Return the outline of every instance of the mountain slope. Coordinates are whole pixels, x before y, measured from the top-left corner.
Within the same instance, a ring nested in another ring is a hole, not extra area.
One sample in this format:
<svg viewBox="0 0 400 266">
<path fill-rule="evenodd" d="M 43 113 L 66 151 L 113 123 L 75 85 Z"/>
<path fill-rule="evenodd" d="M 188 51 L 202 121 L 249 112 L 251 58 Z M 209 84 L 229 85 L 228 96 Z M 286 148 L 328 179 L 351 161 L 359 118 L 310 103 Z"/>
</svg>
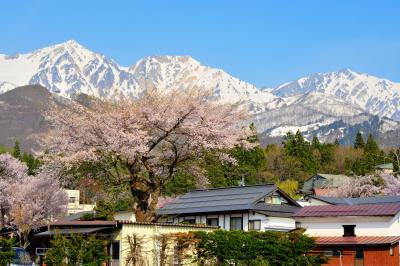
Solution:
<svg viewBox="0 0 400 266">
<path fill-rule="evenodd" d="M 27 54 L 22 54 L 12 57 L 0 54 L 0 81 L 5 82 L 5 86 L 0 84 L 0 90 L 5 91 L 11 89 L 13 85 L 18 86 L 29 84 L 37 84 L 47 87 L 51 92 L 55 92 L 68 98 L 77 93 L 83 93 L 101 98 L 116 99 L 127 97 L 135 98 L 139 97 L 149 88 L 156 88 L 161 90 L 176 89 L 199 88 L 211 90 L 215 99 L 222 101 L 247 103 L 254 111 L 261 111 L 284 103 L 281 99 L 266 91 L 258 90 L 255 86 L 233 77 L 221 70 L 204 66 L 192 58 L 183 56 L 155 56 L 145 58 L 128 68 L 120 66 L 112 60 L 100 54 L 92 52 L 73 40 L 67 42 L 38 50 Z"/>
<path fill-rule="evenodd" d="M 10 56 L 0 54 L 0 96 L 8 95 L 6 92 L 16 87 L 28 84 L 40 84 L 53 93 L 46 96 L 54 100 L 61 96 L 71 99 L 77 99 L 76 95 L 85 94 L 106 99 L 115 100 L 128 97 L 136 100 L 148 90 L 155 88 L 162 91 L 173 89 L 188 89 L 192 88 L 211 91 L 211 100 L 236 103 L 248 108 L 259 131 L 266 138 L 280 138 L 289 130 L 295 131 L 299 129 L 310 138 L 315 134 L 327 142 L 339 137 L 345 143 L 346 132 L 353 132 L 356 128 L 379 135 L 390 131 L 395 133 L 400 126 L 395 120 L 400 121 L 400 84 L 346 69 L 336 72 L 315 74 L 295 81 L 283 84 L 275 88 L 262 89 L 232 76 L 222 70 L 205 66 L 189 56 L 153 56 L 147 57 L 128 67 L 121 66 L 111 59 L 101 54 L 90 51 L 75 41 L 69 41 L 37 50 L 30 53 Z M 20 131 L 8 129 L 8 133 L 0 136 L 0 143 L 10 144 L 10 139 L 17 137 Z M 23 89 L 27 90 L 26 99 L 30 95 L 31 86 L 19 88 L 16 97 L 21 94 Z M 14 121 L 9 111 L 7 120 Z M 30 134 L 21 133 L 22 138 Z M 14 112 L 19 113 L 19 109 L 15 107 Z M 20 112 L 25 113 L 23 105 Z"/>
<path fill-rule="evenodd" d="M 50 104 L 61 104 L 63 99 L 51 94 L 45 87 L 34 85 L 30 85 L 14 89 L 0 95 L 0 143 L 8 146 L 12 146 L 16 140 L 21 141 L 21 147 L 27 150 L 38 148 L 38 144 L 37 142 L 41 135 L 48 130 L 48 125 L 44 119 L 44 114 Z"/>
<path fill-rule="evenodd" d="M 308 77 L 301 78 L 295 81 L 283 84 L 272 90 L 275 95 L 282 97 L 286 97 L 305 94 L 311 92 L 317 92 L 336 97 L 341 99 L 348 103 L 361 108 L 367 112 L 383 117 L 388 117 L 396 120 L 400 120 L 400 83 L 395 83 L 385 79 L 382 79 L 372 76 L 355 72 L 348 69 L 345 69 L 340 71 L 328 73 L 320 73 L 312 75 Z"/>
</svg>

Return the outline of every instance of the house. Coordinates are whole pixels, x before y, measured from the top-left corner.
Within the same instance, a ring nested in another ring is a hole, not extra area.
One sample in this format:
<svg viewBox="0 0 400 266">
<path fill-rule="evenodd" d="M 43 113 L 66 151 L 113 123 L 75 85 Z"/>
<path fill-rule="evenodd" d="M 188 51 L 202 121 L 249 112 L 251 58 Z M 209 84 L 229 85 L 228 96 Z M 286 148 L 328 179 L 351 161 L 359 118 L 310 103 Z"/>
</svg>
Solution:
<svg viewBox="0 0 400 266">
<path fill-rule="evenodd" d="M 93 211 L 95 205 L 89 204 L 81 204 L 80 201 L 80 191 L 78 190 L 65 190 L 68 197 L 67 212 L 68 215 L 77 213 L 82 212 L 89 211 Z"/>
<path fill-rule="evenodd" d="M 306 195 L 315 195 L 320 196 L 325 195 L 335 189 L 344 185 L 349 181 L 350 177 L 343 175 L 324 174 L 318 173 L 313 176 L 309 178 L 305 181 L 301 191 L 303 193 Z"/>
<path fill-rule="evenodd" d="M 331 257 L 327 265 L 399 265 L 400 218 L 400 203 L 395 203 L 384 203 L 352 205 L 328 205 L 310 206 L 304 207 L 296 212 L 293 216 L 300 227 L 305 229 L 306 234 L 316 238 L 316 247 L 315 252 L 320 252 Z"/>
<path fill-rule="evenodd" d="M 193 249 L 182 257 L 188 257 L 180 264 L 178 262 L 178 253 L 176 249 L 177 247 L 173 239 L 175 234 L 192 232 L 193 231 L 204 231 L 209 232 L 218 229 L 217 227 L 204 225 L 182 224 L 156 223 L 144 223 L 124 221 L 117 221 L 117 229 L 113 235 L 110 250 L 111 262 L 111 266 L 128 265 L 126 262 L 133 250 L 132 241 L 135 241 L 131 237 L 136 237 L 137 243 L 140 243 L 140 254 L 135 258 L 138 263 L 134 265 L 198 265 L 194 262 L 192 256 L 196 253 Z M 160 263 L 163 248 L 166 255 L 164 259 L 164 264 Z M 162 237 L 167 237 L 168 244 L 166 246 L 162 244 Z"/>
<path fill-rule="evenodd" d="M 158 210 L 159 220 L 157 221 L 176 224 L 182 223 L 197 224 L 204 224 L 214 226 L 218 226 L 226 230 L 256 230 L 263 231 L 267 230 L 284 231 L 289 231 L 295 228 L 295 222 L 292 216 L 300 207 L 298 203 L 281 190 L 271 183 L 265 185 L 243 186 L 194 190 L 167 204 Z"/>
<path fill-rule="evenodd" d="M 309 204 L 308 206 L 323 205 L 349 205 L 372 204 L 395 203 L 400 203 L 400 196 L 380 196 L 370 197 L 348 198 L 342 198 L 334 197 L 318 196 L 310 195 L 306 197 Z"/>
<path fill-rule="evenodd" d="M 161 256 L 161 252 L 165 252 L 163 256 L 165 265 L 175 265 L 177 258 L 176 246 L 173 239 L 174 234 L 179 233 L 185 233 L 193 231 L 209 231 L 216 230 L 217 227 L 203 225 L 181 224 L 151 223 L 142 223 L 125 220 L 123 221 L 106 221 L 102 220 L 86 221 L 64 219 L 51 224 L 49 230 L 35 234 L 32 243 L 32 249 L 43 251 L 50 247 L 50 241 L 53 236 L 57 234 L 66 235 L 83 235 L 81 236 L 98 235 L 108 238 L 109 244 L 107 248 L 110 258 L 109 265 L 113 266 L 128 265 L 127 261 L 130 255 L 134 253 L 138 265 L 160 265 Z M 161 237 L 167 236 L 167 243 L 162 244 Z M 189 260 L 183 265 L 196 265 Z M 190 254 L 194 254 L 191 250 Z"/>
<path fill-rule="evenodd" d="M 393 163 L 388 163 L 384 164 L 377 165 L 373 168 L 375 168 L 377 173 L 384 173 L 391 174 L 393 173 L 393 169 L 394 169 Z"/>
</svg>

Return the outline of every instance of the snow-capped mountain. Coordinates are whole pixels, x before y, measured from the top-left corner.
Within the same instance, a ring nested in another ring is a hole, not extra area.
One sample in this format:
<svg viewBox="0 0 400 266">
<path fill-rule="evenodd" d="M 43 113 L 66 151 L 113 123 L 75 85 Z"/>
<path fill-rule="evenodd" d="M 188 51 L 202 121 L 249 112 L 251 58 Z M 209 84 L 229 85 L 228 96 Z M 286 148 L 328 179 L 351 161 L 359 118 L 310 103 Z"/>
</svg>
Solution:
<svg viewBox="0 0 400 266">
<path fill-rule="evenodd" d="M 151 56 L 143 58 L 133 65 L 125 67 L 119 65 L 111 59 L 101 54 L 93 52 L 74 41 L 69 41 L 27 53 L 11 56 L 0 54 L 0 94 L 24 85 L 41 85 L 57 95 L 69 98 L 81 93 L 112 100 L 129 97 L 135 99 L 141 96 L 146 90 L 155 88 L 160 90 L 193 88 L 209 90 L 213 93 L 211 99 L 217 101 L 238 103 L 249 108 L 252 115 L 251 120 L 255 122 L 260 134 L 268 138 L 279 138 L 289 130 L 295 131 L 299 129 L 307 136 L 317 135 L 323 140 L 329 141 L 350 135 L 359 130 L 379 134 L 400 128 L 400 100 L 400 84 L 384 79 L 352 71 L 348 69 L 329 73 L 319 73 L 280 85 L 275 88 L 260 88 L 232 76 L 222 70 L 206 66 L 188 56 Z"/>
<path fill-rule="evenodd" d="M 204 66 L 192 58 L 185 56 L 153 56 L 142 59 L 130 67 L 123 67 L 105 56 L 91 51 L 74 41 L 67 42 L 44 48 L 30 53 L 13 56 L 0 55 L 0 83 L 0 92 L 4 92 L 18 86 L 29 84 L 38 84 L 46 87 L 51 91 L 67 97 L 79 93 L 83 93 L 103 98 L 116 99 L 123 97 L 129 97 L 136 98 L 143 94 L 147 88 L 156 88 L 162 90 L 172 89 L 201 88 L 212 90 L 216 99 L 222 101 L 247 103 L 255 111 L 260 111 L 283 104 L 282 100 L 269 92 L 260 90 L 253 85 L 233 77 L 221 70 Z"/>
<path fill-rule="evenodd" d="M 365 74 L 358 73 L 348 69 L 344 69 L 336 72 L 324 73 L 318 73 L 307 77 L 301 78 L 295 81 L 283 84 L 272 90 L 273 94 L 283 97 L 302 95 L 311 92 L 319 92 L 325 95 L 331 95 L 343 100 L 348 103 L 361 108 L 365 111 L 383 117 L 388 117 L 396 120 L 400 120 L 400 83 L 395 83 L 386 79 L 383 79 Z"/>
</svg>

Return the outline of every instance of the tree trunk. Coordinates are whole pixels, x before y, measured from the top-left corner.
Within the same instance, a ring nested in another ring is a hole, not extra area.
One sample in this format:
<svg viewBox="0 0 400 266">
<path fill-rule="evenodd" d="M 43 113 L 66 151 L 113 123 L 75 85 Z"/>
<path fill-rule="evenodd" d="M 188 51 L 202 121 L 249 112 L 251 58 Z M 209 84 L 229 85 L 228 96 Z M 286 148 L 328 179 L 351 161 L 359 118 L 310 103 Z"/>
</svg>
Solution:
<svg viewBox="0 0 400 266">
<path fill-rule="evenodd" d="M 156 186 L 151 186 L 145 185 L 141 182 L 132 182 L 131 187 L 131 193 L 135 200 L 135 209 L 134 207 L 136 220 L 138 222 L 156 222 L 156 215 L 158 199 L 161 193 L 161 189 Z"/>
</svg>

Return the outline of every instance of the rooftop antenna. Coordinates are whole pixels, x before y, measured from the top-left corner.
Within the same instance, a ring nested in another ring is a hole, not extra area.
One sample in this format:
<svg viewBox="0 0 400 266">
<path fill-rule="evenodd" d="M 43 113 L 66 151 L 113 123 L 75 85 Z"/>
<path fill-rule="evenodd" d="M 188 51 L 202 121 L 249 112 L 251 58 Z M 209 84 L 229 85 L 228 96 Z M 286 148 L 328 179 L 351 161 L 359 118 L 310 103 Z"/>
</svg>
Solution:
<svg viewBox="0 0 400 266">
<path fill-rule="evenodd" d="M 239 182 L 239 186 L 245 186 L 245 181 L 244 176 L 242 176 L 240 181 Z"/>
</svg>

